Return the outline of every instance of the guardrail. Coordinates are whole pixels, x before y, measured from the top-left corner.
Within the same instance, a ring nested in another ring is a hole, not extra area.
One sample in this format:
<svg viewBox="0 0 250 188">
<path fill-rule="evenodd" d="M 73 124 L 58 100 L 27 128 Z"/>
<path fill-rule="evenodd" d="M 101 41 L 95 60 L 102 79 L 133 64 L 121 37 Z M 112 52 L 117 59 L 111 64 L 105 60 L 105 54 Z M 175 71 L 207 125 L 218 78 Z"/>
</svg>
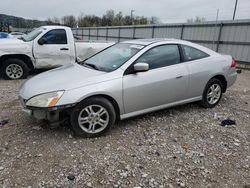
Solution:
<svg viewBox="0 0 250 188">
<path fill-rule="evenodd" d="M 112 26 L 104 27 L 72 28 L 73 33 L 77 36 L 82 38 L 85 40 L 110 40 L 118 42 L 126 40 L 134 39 L 147 38 L 174 38 L 191 41 L 200 44 L 220 53 L 226 54 L 230 54 L 237 59 L 237 63 L 244 64 L 250 67 L 250 20 L 239 20 L 235 21 L 209 22 L 202 23 L 192 24 L 194 23 L 176 24 L 152 25 L 147 25 L 139 26 L 135 25 L 129 26 Z"/>
</svg>

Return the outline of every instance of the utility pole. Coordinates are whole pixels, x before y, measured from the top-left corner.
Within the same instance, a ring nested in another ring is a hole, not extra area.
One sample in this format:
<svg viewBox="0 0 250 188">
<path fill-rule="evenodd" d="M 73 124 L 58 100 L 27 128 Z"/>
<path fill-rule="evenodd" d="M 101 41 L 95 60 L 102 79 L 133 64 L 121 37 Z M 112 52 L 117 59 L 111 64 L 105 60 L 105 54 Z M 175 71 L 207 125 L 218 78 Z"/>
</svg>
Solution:
<svg viewBox="0 0 250 188">
<path fill-rule="evenodd" d="M 233 16 L 233 20 L 235 20 L 235 16 L 237 7 L 238 0 L 235 1 L 235 6 Z"/>
<path fill-rule="evenodd" d="M 218 21 L 219 13 L 219 9 L 217 9 L 216 22 Z"/>
<path fill-rule="evenodd" d="M 131 10 L 131 25 L 133 25 L 133 12 L 135 12 L 135 10 Z"/>
<path fill-rule="evenodd" d="M 215 21 L 214 30 L 213 34 L 214 32 L 213 39 L 213 44 L 212 42 L 213 46 L 214 46 L 216 38 L 215 39 L 216 35 L 216 31 L 218 24 L 219 10 L 220 9 L 217 9 L 216 20 Z M 213 48 L 213 47 L 212 46 L 212 48 Z"/>
</svg>

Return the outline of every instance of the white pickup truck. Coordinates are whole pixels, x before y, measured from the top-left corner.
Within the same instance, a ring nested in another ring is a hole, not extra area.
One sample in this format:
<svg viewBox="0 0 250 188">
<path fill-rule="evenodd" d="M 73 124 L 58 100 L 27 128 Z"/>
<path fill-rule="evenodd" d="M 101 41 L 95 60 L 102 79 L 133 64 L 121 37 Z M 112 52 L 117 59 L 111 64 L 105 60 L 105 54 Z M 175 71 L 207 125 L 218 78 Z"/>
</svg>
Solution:
<svg viewBox="0 0 250 188">
<path fill-rule="evenodd" d="M 0 72 L 1 76 L 7 79 L 15 79 L 26 78 L 28 75 L 30 70 L 39 69 L 47 69 L 56 67 L 71 63 L 75 63 L 77 61 L 83 60 L 104 49 L 114 44 L 114 42 L 107 42 L 75 41 L 72 31 L 69 27 L 59 26 L 43 26 L 34 30 L 28 34 L 21 37 L 17 39 L 0 39 Z"/>
</svg>

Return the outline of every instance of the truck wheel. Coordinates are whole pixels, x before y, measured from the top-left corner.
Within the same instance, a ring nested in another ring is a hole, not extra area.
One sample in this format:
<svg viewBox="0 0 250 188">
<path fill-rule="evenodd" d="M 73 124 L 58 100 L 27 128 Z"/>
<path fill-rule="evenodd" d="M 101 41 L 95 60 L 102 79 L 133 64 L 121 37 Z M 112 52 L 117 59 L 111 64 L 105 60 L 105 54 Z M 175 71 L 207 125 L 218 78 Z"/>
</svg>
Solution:
<svg viewBox="0 0 250 188">
<path fill-rule="evenodd" d="M 4 78 L 9 79 L 15 80 L 16 79 L 20 79 L 27 78 L 29 70 L 27 66 L 23 60 L 18 59 L 14 58 L 11 58 L 4 61 L 3 64 L 0 69 L 1 69 L 1 73 Z"/>
<path fill-rule="evenodd" d="M 78 136 L 87 137 L 97 137 L 102 135 L 107 132 L 112 125 L 114 125 L 116 116 L 115 111 L 113 106 L 107 99 L 100 97 L 94 97 L 85 100 L 78 104 L 73 110 L 71 114 L 71 124 L 74 131 Z"/>
</svg>

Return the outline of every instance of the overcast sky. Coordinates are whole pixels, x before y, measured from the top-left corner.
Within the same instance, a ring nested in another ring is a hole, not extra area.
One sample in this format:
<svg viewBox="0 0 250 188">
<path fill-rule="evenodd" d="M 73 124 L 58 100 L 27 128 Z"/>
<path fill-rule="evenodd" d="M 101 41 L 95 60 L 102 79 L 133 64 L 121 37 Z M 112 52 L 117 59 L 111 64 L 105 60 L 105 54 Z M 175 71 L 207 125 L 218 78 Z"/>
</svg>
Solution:
<svg viewBox="0 0 250 188">
<path fill-rule="evenodd" d="M 0 13 L 28 18 L 34 18 L 43 20 L 53 16 L 60 17 L 66 15 L 72 14 L 76 16 L 80 15 L 82 12 L 85 16 L 91 14 L 102 16 L 107 10 L 112 9 L 116 12 L 122 11 L 124 15 L 130 15 L 131 9 L 135 10 L 134 15 L 137 16 L 144 16 L 149 17 L 154 16 L 159 17 L 160 21 L 165 23 L 172 22 L 185 22 L 189 18 L 194 18 L 195 16 L 204 17 L 208 21 L 216 19 L 216 13 L 219 8 L 219 20 L 228 20 L 232 19 L 235 2 L 235 0 L 1 0 L 0 7 Z M 236 15 L 236 19 L 250 19 L 250 0 L 238 0 L 238 5 Z"/>
</svg>

